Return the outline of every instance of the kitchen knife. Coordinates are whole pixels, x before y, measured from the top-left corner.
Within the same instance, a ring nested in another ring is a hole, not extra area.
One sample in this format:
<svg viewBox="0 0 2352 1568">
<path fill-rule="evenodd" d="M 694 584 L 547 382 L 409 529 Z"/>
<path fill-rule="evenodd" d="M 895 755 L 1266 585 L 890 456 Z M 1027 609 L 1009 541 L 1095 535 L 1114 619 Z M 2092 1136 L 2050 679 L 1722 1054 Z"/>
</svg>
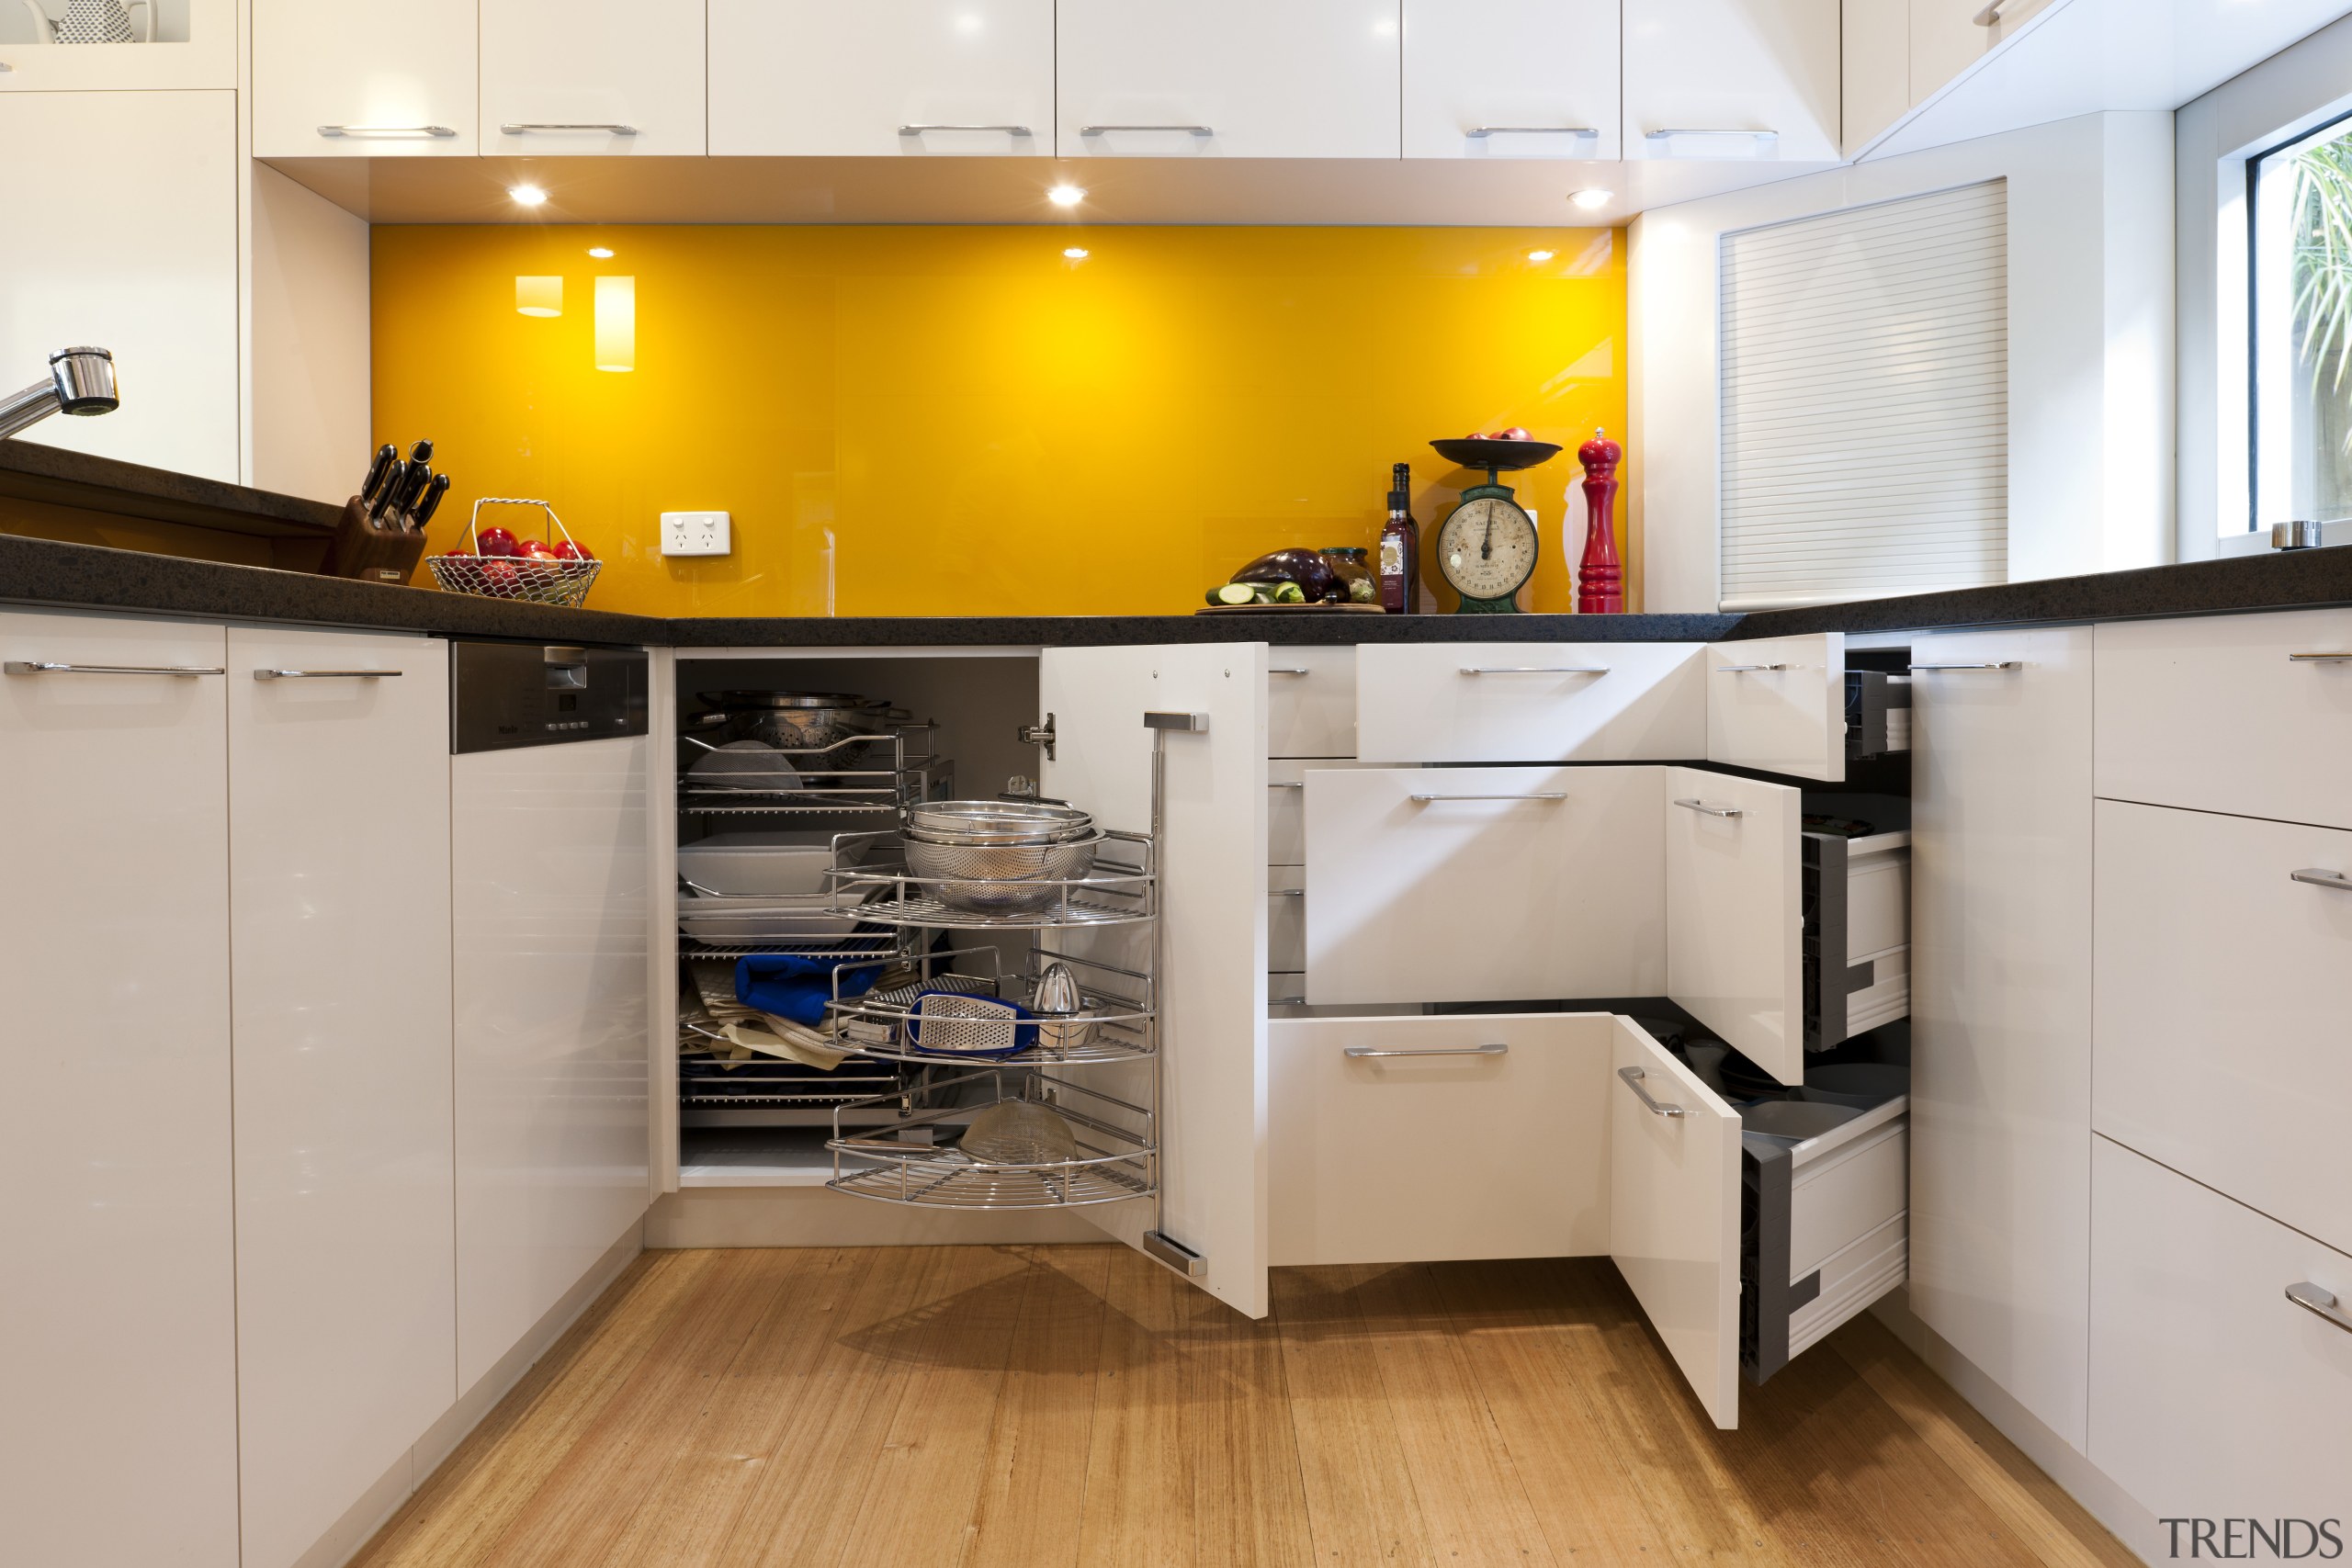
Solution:
<svg viewBox="0 0 2352 1568">
<path fill-rule="evenodd" d="M 422 461 L 412 461 L 405 465 L 401 478 L 390 488 L 389 511 L 396 525 L 404 524 L 406 515 L 421 497 L 431 477 L 431 469 Z"/>
<path fill-rule="evenodd" d="M 451 487 L 451 477 L 446 473 L 440 473 L 433 476 L 421 501 L 417 504 L 412 519 L 413 526 L 421 533 L 436 511 L 443 498 Z"/>
<path fill-rule="evenodd" d="M 376 453 L 359 494 L 363 506 L 370 505 L 378 499 L 382 489 L 392 477 L 392 470 L 399 460 L 397 446 L 387 442 Z"/>
<path fill-rule="evenodd" d="M 406 482 L 409 471 L 409 465 L 396 458 L 390 468 L 390 475 L 379 492 L 368 513 L 370 523 L 380 522 L 394 510 L 396 497 Z"/>
<path fill-rule="evenodd" d="M 410 454 L 410 460 L 418 465 L 428 465 L 434 454 L 435 443 L 429 438 L 420 440 L 413 445 Z"/>
</svg>

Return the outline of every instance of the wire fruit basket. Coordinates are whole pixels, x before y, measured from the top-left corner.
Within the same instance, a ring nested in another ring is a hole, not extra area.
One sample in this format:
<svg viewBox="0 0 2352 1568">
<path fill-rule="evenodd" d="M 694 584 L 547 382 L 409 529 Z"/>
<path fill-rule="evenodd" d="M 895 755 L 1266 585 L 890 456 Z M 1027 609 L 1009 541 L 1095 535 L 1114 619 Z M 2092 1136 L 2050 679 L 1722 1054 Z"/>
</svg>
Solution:
<svg viewBox="0 0 2352 1568">
<path fill-rule="evenodd" d="M 469 551 L 428 557 L 425 563 L 441 591 L 506 600 L 581 607 L 602 566 L 577 545 L 548 502 L 538 499 L 483 498 L 475 502 L 468 525 Z M 485 505 L 538 507 L 545 514 L 548 528 L 577 553 L 571 559 L 508 556 L 486 556 L 481 553 L 479 513 Z"/>
</svg>

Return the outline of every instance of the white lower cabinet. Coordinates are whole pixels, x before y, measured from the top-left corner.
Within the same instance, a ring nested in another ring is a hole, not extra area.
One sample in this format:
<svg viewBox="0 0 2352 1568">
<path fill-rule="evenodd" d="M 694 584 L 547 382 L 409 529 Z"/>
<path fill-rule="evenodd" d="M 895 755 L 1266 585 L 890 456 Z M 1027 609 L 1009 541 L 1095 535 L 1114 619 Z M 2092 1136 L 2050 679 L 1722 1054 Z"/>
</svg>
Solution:
<svg viewBox="0 0 2352 1568">
<path fill-rule="evenodd" d="M 1347 647 L 1284 647 L 1269 649 L 1267 719 L 1269 758 L 1352 758 L 1358 754 L 1358 649 Z"/>
<path fill-rule="evenodd" d="M 237 1568 L 239 1558 L 230 1036 L 227 726 L 221 627 L 159 620 L 0 611 L 0 991 L 7 1004 L 7 1092 L 0 1097 L 0 1241 L 9 1281 L 0 1288 L 0 1546 L 9 1562 L 97 1568 Z M 17 663 L 65 666 L 23 674 Z"/>
<path fill-rule="evenodd" d="M 2340 1543 L 2351 1500 L 2345 1433 L 2352 1429 L 2352 1258 L 2100 1137 L 2091 1156 L 2095 1213 L 2091 1229 L 2088 1458 L 2159 1520 L 2179 1520 L 2177 1555 L 2330 1558 L 2340 1552 L 2314 1533 L 2324 1520 Z M 2277 1533 L 2283 1521 L 2301 1521 L 2282 1549 L 2254 1550 L 2250 1529 Z M 2216 1537 L 2192 1551 L 2198 1520 L 2211 1531 L 2226 1521 L 2235 1539 L 2225 1554 Z"/>
<path fill-rule="evenodd" d="M 2352 1251 L 2352 1185 L 2342 1174 L 2344 1129 L 2352 1122 L 2352 1053 L 2346 1049 L 2347 1013 L 2352 1013 L 2352 832 L 2102 800 L 2097 806 L 2092 1123 L 2098 1132 L 2337 1247 Z"/>
<path fill-rule="evenodd" d="M 1842 634 L 1827 633 L 1716 644 L 1707 649 L 1707 761 L 1831 783 L 1844 780 L 1846 757 L 1846 661 Z"/>
<path fill-rule="evenodd" d="M 1307 1000 L 1317 1005 L 1533 999 L 1661 994 L 1667 976 L 1662 864 L 1663 768 L 1629 766 L 1600 768 L 1371 769 L 1306 775 Z"/>
<path fill-rule="evenodd" d="M 1696 643 L 1512 643 L 1363 644 L 1355 650 L 1355 753 L 1369 761 L 1390 763 L 1621 761 L 1698 758 L 1707 756 L 1706 649 Z"/>
<path fill-rule="evenodd" d="M 236 628 L 228 633 L 230 833 L 232 905 L 239 1465 L 244 1568 L 294 1564 L 416 1442 L 456 1399 L 456 1288 L 453 1273 L 447 644 L 425 637 Z"/>
<path fill-rule="evenodd" d="M 1913 1311 L 2043 1423 L 2078 1450 L 2085 1440 L 2087 1282 L 2082 1261 L 2089 1247 L 2093 913 L 2093 628 L 2075 627 L 1922 636 L 1912 642 L 1913 771 Z"/>
<path fill-rule="evenodd" d="M 1804 1042 L 1803 795 L 1796 788 L 1695 769 L 1667 769 L 1665 783 L 1665 901 L 1667 913 L 1668 994 L 1752 1061 L 1789 1083 L 1802 1082 Z"/>
<path fill-rule="evenodd" d="M 1269 1260 L 1273 1266 L 1591 1255 L 1609 1250 L 1608 1143 L 1604 1078 L 1613 1020 L 1598 1013 L 1275 1021 L 1268 1026 Z"/>
</svg>

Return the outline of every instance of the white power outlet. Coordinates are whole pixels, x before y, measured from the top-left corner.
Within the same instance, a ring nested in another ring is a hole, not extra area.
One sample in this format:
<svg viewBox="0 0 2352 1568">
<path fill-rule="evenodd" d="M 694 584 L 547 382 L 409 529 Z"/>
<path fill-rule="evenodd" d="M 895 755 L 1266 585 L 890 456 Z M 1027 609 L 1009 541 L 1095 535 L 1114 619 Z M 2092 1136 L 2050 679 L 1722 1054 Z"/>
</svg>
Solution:
<svg viewBox="0 0 2352 1568">
<path fill-rule="evenodd" d="M 730 514 L 723 511 L 661 513 L 661 553 L 664 556 L 725 556 L 731 552 Z"/>
</svg>

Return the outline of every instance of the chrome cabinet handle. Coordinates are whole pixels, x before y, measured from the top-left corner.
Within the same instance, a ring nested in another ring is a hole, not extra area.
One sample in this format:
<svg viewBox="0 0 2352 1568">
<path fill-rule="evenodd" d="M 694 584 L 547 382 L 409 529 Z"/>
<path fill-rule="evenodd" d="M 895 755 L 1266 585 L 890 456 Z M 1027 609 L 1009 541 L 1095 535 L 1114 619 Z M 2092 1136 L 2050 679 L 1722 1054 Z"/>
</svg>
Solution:
<svg viewBox="0 0 2352 1568">
<path fill-rule="evenodd" d="M 2335 662 L 2352 661 L 2352 652 L 2306 652 L 2289 654 L 2290 660 L 2295 662 Z"/>
<path fill-rule="evenodd" d="M 1269 889 L 1269 897 L 1304 897 L 1306 890 L 1302 888 L 1293 889 Z"/>
<path fill-rule="evenodd" d="M 1196 124 L 1098 124 L 1080 126 L 1078 133 L 1081 136 L 1096 136 L 1112 132 L 1184 132 L 1198 138 L 1207 138 L 1216 134 L 1210 126 Z"/>
<path fill-rule="evenodd" d="M 1461 667 L 1460 674 L 1472 677 L 1497 674 L 1605 674 L 1611 672 L 1611 666 L 1566 666 L 1563 667 Z"/>
<path fill-rule="evenodd" d="M 2290 873 L 2291 881 L 2343 891 L 2352 892 L 2352 876 L 2323 868 L 2303 868 Z"/>
<path fill-rule="evenodd" d="M 1742 136 L 1763 141 L 1776 141 L 1779 133 L 1773 130 L 1756 130 L 1724 128 L 1668 128 L 1645 131 L 1645 139 L 1652 141 L 1683 136 Z"/>
<path fill-rule="evenodd" d="M 1973 15 L 1972 21 L 1979 27 L 1990 28 L 2001 21 L 2003 8 L 2010 0 L 1996 0 Z"/>
<path fill-rule="evenodd" d="M 1470 139 L 1485 139 L 1498 134 L 1535 134 L 1573 136 L 1583 138 L 1598 138 L 1601 133 L 1597 128 L 1578 126 L 1478 126 L 1464 133 Z"/>
<path fill-rule="evenodd" d="M 1467 801 L 1514 801 L 1555 802 L 1568 799 L 1566 792 L 1539 792 L 1521 794 L 1414 794 L 1408 797 L 1412 802 L 1420 804 Z"/>
<path fill-rule="evenodd" d="M 1786 671 L 1792 667 L 1785 663 L 1769 663 L 1765 664 L 1747 664 L 1721 666 L 1716 669 L 1716 673 L 1735 673 Z"/>
<path fill-rule="evenodd" d="M 1629 1066 L 1619 1069 L 1618 1075 L 1638 1098 L 1645 1109 L 1654 1114 L 1667 1118 L 1684 1118 L 1687 1113 L 1680 1104 L 1663 1103 L 1656 1100 L 1645 1087 L 1645 1070 L 1638 1066 Z"/>
<path fill-rule="evenodd" d="M 1744 815 L 1743 808 L 1713 805 L 1698 798 L 1680 798 L 1674 801 L 1674 805 L 1707 815 L 1725 818 L 1737 818 Z"/>
<path fill-rule="evenodd" d="M 437 125 L 403 126 L 322 125 L 316 128 L 321 137 L 350 139 L 411 139 L 414 138 L 452 139 L 459 134 L 454 129 Z"/>
<path fill-rule="evenodd" d="M 1297 997 L 1276 997 L 1269 998 L 1269 1005 L 1306 1005 L 1306 998 L 1302 996 Z"/>
<path fill-rule="evenodd" d="M 2284 1292 L 2289 1300 L 2340 1328 L 2352 1333 L 2352 1314 L 2346 1313 L 2334 1293 L 2311 1281 L 2301 1281 L 2287 1287 Z"/>
<path fill-rule="evenodd" d="M 1031 127 L 1016 124 L 914 123 L 902 125 L 897 129 L 899 136 L 919 136 L 930 131 L 956 132 L 996 132 L 1022 138 L 1034 136 Z"/>
<path fill-rule="evenodd" d="M 404 672 L 397 670 L 305 670 L 271 668 L 254 670 L 254 678 L 258 681 L 269 681 L 284 679 L 358 679 L 368 680 L 401 677 Z"/>
<path fill-rule="evenodd" d="M 604 132 L 617 136 L 633 137 L 640 133 L 635 126 L 614 123 L 506 122 L 500 125 L 500 133 L 506 135 L 520 135 L 536 132 L 569 133 L 582 132 Z"/>
<path fill-rule="evenodd" d="M 1270 667 L 1268 673 L 1272 675 L 1295 676 L 1306 677 L 1310 671 L 1305 667 Z"/>
<path fill-rule="evenodd" d="M 1267 787 L 1275 789 L 1293 789 L 1301 790 L 1305 787 L 1303 781 L 1291 781 L 1287 782 L 1271 782 Z"/>
<path fill-rule="evenodd" d="M 1376 1058 L 1477 1055 L 1491 1056 L 1508 1055 L 1509 1046 L 1502 1043 L 1491 1043 L 1466 1047 L 1385 1049 L 1367 1047 L 1346 1047 L 1343 1055 L 1351 1058 Z"/>
<path fill-rule="evenodd" d="M 183 666 L 136 666 L 85 665 L 48 660 L 9 660 L 5 663 L 6 673 L 12 675 L 36 675 L 56 673 L 131 675 L 155 675 L 183 678 L 224 675 L 223 668 Z"/>
<path fill-rule="evenodd" d="M 1997 661 L 1914 664 L 1907 666 L 1908 672 L 1925 672 L 2016 670 L 2023 667 L 2023 660 L 2001 660 Z"/>
</svg>

